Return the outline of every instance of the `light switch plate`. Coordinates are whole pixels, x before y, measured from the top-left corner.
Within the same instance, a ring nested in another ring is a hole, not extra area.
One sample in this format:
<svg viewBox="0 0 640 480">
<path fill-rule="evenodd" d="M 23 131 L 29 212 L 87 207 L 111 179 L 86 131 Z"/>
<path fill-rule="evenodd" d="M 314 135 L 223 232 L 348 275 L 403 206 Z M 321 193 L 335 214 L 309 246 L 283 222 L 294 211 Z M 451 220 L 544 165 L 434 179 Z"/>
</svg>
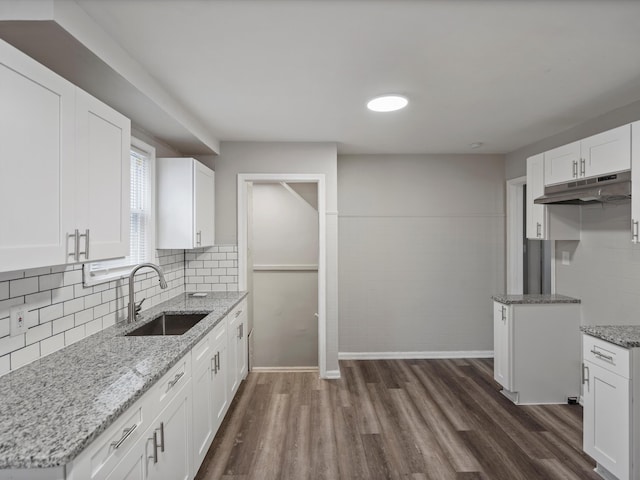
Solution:
<svg viewBox="0 0 640 480">
<path fill-rule="evenodd" d="M 562 251 L 562 265 L 570 265 L 571 261 L 570 260 L 570 252 L 566 251 Z"/>
<path fill-rule="evenodd" d="M 10 332 L 10 336 L 14 336 L 26 333 L 27 329 L 27 304 L 11 307 L 11 317 Z"/>
</svg>

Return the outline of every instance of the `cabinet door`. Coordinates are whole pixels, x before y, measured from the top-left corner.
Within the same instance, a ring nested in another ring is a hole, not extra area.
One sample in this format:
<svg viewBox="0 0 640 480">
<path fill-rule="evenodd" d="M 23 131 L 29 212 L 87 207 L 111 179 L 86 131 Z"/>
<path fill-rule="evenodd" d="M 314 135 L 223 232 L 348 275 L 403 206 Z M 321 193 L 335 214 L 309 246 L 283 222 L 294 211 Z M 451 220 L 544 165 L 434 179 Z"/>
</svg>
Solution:
<svg viewBox="0 0 640 480">
<path fill-rule="evenodd" d="M 120 114 L 85 92 L 78 89 L 76 99 L 76 172 L 77 176 L 76 223 L 81 233 L 89 232 L 89 255 L 80 256 L 80 260 L 87 259 L 95 260 L 127 256 L 129 252 L 130 194 L 130 121 Z M 87 238 L 83 237 L 85 242 L 81 242 L 81 251 L 87 252 Z"/>
<path fill-rule="evenodd" d="M 212 365 L 214 361 L 214 352 L 210 349 L 206 350 L 207 357 L 199 368 L 194 368 L 193 373 L 192 385 L 193 391 L 193 420 L 192 424 L 193 434 L 194 459 L 193 464 L 196 471 L 203 460 L 213 439 L 215 424 L 215 416 L 213 382 L 214 375 Z"/>
<path fill-rule="evenodd" d="M 191 381 L 188 381 L 183 387 L 176 397 L 171 401 L 156 420 L 157 455 L 158 459 L 157 463 L 153 462 L 154 448 L 153 440 L 146 443 L 148 461 L 149 478 L 164 480 L 189 480 L 192 460 L 190 446 L 191 430 L 190 432 L 191 418 Z"/>
<path fill-rule="evenodd" d="M 248 350 L 247 327 L 247 312 L 244 308 L 239 318 L 239 329 L 237 355 L 237 365 L 236 365 L 238 376 L 238 382 L 241 382 L 246 376 L 248 368 Z"/>
<path fill-rule="evenodd" d="M 544 184 L 547 185 L 562 183 L 578 177 L 580 162 L 580 142 L 573 142 L 573 143 L 559 147 L 544 153 Z"/>
<path fill-rule="evenodd" d="M 230 316 L 228 326 L 228 349 L 227 353 L 228 369 L 228 376 L 227 380 L 229 399 L 232 399 L 239 385 L 240 380 L 238 373 L 238 349 L 241 347 L 238 341 L 239 333 L 239 310 Z"/>
<path fill-rule="evenodd" d="M 219 339 L 214 349 L 217 356 L 217 366 L 213 375 L 212 396 L 212 400 L 214 423 L 214 435 L 221 423 L 227 410 L 229 401 L 228 388 L 228 381 L 229 369 L 227 351 L 227 346 L 226 329 L 223 336 Z"/>
<path fill-rule="evenodd" d="M 603 368 L 590 362 L 585 362 L 586 371 L 583 396 L 584 415 L 583 426 L 583 450 L 608 470 L 619 478 L 629 478 L 630 466 L 630 437 L 631 433 L 630 420 L 630 381 Z"/>
<path fill-rule="evenodd" d="M 106 480 L 143 480 L 146 478 L 145 471 L 146 460 L 145 440 L 142 439 L 126 454 L 122 460 L 111 472 L 106 478 Z"/>
<path fill-rule="evenodd" d="M 204 247 L 214 245 L 214 178 L 214 172 L 203 165 L 199 162 L 194 160 L 195 192 L 194 206 L 195 212 L 194 235 L 197 247 Z"/>
<path fill-rule="evenodd" d="M 74 181 L 74 121 L 75 87 L 71 84 L 0 39 L 0 205 L 0 271 L 7 271 L 67 263 L 67 234 L 73 233 Z"/>
<path fill-rule="evenodd" d="M 630 169 L 631 153 L 631 128 L 629 124 L 587 138 L 581 141 L 581 154 L 584 164 L 580 173 L 582 177 L 589 177 L 622 171 Z"/>
<path fill-rule="evenodd" d="M 526 236 L 530 239 L 544 239 L 546 234 L 545 215 L 545 205 L 534 204 L 534 199 L 544 195 L 544 154 L 540 154 L 527 159 L 527 168 L 526 199 L 527 203 L 526 208 Z"/>
<path fill-rule="evenodd" d="M 511 391 L 510 358 L 510 349 L 511 345 L 510 338 L 510 308 L 503 304 L 494 301 L 494 379 L 506 389 Z"/>
</svg>

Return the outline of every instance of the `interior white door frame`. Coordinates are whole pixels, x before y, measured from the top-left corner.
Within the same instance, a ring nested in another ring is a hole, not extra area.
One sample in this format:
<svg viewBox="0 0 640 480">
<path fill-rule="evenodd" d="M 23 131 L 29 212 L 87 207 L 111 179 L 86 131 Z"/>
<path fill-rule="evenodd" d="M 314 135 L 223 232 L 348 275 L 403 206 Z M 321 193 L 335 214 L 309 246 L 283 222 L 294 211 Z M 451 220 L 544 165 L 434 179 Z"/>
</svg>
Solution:
<svg viewBox="0 0 640 480">
<path fill-rule="evenodd" d="M 326 258 L 326 191 L 324 174 L 238 174 L 237 184 L 238 248 L 238 282 L 240 290 L 247 290 L 247 266 L 248 224 L 247 214 L 248 210 L 248 201 L 247 184 L 252 183 L 277 183 L 281 182 L 294 183 L 317 183 L 318 205 L 319 236 L 318 243 L 319 250 L 318 261 L 318 357 L 320 377 L 327 378 L 326 304 L 327 290 L 326 282 L 327 276 L 326 270 L 327 266 Z"/>
<path fill-rule="evenodd" d="M 507 294 L 522 294 L 524 282 L 523 255 L 523 232 L 525 220 L 523 213 L 524 200 L 524 194 L 522 186 L 526 183 L 526 176 L 515 178 L 506 181 L 506 246 L 507 256 L 506 260 L 507 272 Z"/>
</svg>

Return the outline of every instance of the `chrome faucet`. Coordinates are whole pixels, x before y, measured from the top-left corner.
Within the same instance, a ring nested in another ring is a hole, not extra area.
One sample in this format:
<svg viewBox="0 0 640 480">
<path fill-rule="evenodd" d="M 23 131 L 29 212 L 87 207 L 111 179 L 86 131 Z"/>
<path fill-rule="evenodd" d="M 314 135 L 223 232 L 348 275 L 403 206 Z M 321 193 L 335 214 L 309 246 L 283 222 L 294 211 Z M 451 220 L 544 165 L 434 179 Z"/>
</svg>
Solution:
<svg viewBox="0 0 640 480">
<path fill-rule="evenodd" d="M 144 267 L 148 267 L 154 269 L 158 273 L 160 288 L 165 289 L 168 287 L 162 269 L 157 265 L 150 263 L 142 263 L 133 267 L 129 276 L 129 293 L 128 314 L 127 323 L 131 323 L 136 320 L 136 317 L 141 308 L 144 299 L 137 304 L 135 303 L 134 290 L 134 277 L 137 271 Z"/>
</svg>

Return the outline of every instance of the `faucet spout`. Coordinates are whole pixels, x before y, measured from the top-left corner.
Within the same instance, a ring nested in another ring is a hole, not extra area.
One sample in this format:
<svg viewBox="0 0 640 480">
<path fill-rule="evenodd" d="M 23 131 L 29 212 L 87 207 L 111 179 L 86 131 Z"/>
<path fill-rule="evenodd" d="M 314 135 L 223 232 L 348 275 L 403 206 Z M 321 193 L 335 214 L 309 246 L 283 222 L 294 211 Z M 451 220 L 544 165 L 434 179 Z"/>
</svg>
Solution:
<svg viewBox="0 0 640 480">
<path fill-rule="evenodd" d="M 167 283 L 163 271 L 159 266 L 152 263 L 142 263 L 133 267 L 129 276 L 129 295 L 128 312 L 127 323 L 131 323 L 136 320 L 137 311 L 135 302 L 134 283 L 134 277 L 138 270 L 145 267 L 151 268 L 155 270 L 159 277 L 159 284 L 161 289 L 167 289 Z"/>
</svg>

